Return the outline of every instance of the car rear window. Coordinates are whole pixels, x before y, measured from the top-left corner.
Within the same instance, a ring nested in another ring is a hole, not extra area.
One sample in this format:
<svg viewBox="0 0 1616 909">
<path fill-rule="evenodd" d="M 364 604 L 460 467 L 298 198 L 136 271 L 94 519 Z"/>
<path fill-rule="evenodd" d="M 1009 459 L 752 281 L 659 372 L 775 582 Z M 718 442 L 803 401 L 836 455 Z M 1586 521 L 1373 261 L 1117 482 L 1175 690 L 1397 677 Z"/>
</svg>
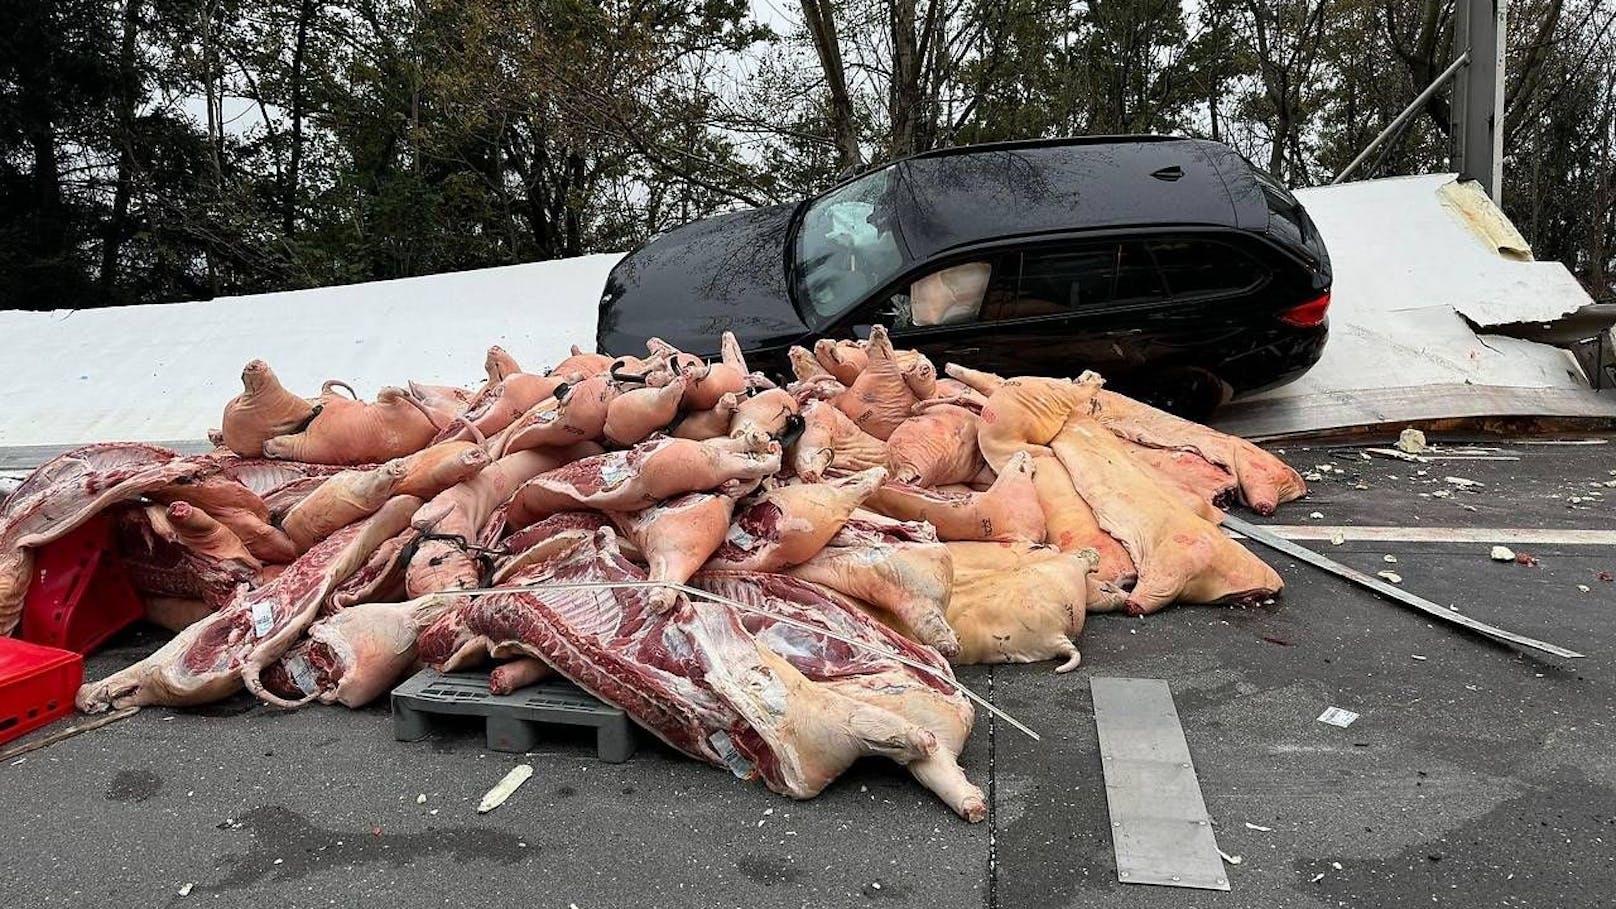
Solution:
<svg viewBox="0 0 1616 909">
<path fill-rule="evenodd" d="M 1290 191 L 1261 169 L 1252 166 L 1252 174 L 1262 191 L 1270 213 L 1268 233 L 1294 249 L 1304 253 L 1318 265 L 1328 260 L 1321 237 L 1305 209 Z"/>
</svg>

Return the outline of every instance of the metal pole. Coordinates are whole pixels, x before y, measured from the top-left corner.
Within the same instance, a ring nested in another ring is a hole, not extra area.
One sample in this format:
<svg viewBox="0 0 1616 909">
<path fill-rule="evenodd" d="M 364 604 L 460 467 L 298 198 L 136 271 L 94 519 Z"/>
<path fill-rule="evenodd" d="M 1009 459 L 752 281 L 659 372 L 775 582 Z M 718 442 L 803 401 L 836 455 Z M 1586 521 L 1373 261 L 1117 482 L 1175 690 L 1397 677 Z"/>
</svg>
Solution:
<svg viewBox="0 0 1616 909">
<path fill-rule="evenodd" d="M 1378 148 L 1394 133 L 1398 130 L 1467 62 L 1469 56 L 1467 51 L 1462 53 L 1388 125 L 1331 181 L 1332 185 L 1343 182 Z"/>
<path fill-rule="evenodd" d="M 1456 85 L 1451 110 L 1451 166 L 1463 178 L 1477 180 L 1495 204 L 1501 204 L 1501 165 L 1504 113 L 1505 39 L 1506 0 L 1459 0 L 1455 9 L 1455 46 L 1467 49 L 1471 64 Z"/>
</svg>

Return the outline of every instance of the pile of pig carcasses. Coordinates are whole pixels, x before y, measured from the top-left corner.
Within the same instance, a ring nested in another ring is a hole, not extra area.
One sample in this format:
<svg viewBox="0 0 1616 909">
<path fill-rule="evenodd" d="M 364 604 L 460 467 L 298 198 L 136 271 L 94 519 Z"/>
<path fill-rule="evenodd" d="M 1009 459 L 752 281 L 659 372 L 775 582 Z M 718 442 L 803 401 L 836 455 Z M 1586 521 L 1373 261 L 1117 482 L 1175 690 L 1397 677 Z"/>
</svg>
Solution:
<svg viewBox="0 0 1616 909">
<path fill-rule="evenodd" d="M 722 359 L 710 363 L 654 341 L 643 357 L 575 353 L 544 372 L 526 372 L 500 348 L 490 350 L 480 390 L 409 383 L 363 401 L 337 380 L 309 399 L 283 388 L 263 361 L 246 365 L 243 392 L 225 406 L 215 452 L 194 457 L 131 442 L 84 446 L 50 461 L 9 496 L 0 515 L 0 634 L 15 628 L 35 552 L 100 513 L 112 517 L 120 555 L 153 620 L 176 635 L 149 659 L 81 688 L 77 705 L 86 712 L 142 704 L 197 705 L 247 690 L 274 705 L 370 703 L 422 664 L 449 671 L 490 665 L 490 687 L 507 692 L 558 673 L 615 706 L 678 750 L 795 798 L 813 797 L 863 754 L 890 756 L 969 821 L 985 816 L 985 799 L 956 762 L 975 715 L 949 664 L 1055 662 L 1058 673 L 1078 665 L 1077 639 L 1089 611 L 1153 612 L 1166 605 L 1269 598 L 1283 585 L 1273 570 L 1219 530 L 1220 507 L 1236 500 L 1264 515 L 1306 491 L 1298 473 L 1258 447 L 1102 389 L 1101 379 L 1002 378 L 895 349 L 879 327 L 868 340 L 793 349 L 794 380 L 783 387 L 748 369 L 732 336 L 724 336 Z"/>
</svg>

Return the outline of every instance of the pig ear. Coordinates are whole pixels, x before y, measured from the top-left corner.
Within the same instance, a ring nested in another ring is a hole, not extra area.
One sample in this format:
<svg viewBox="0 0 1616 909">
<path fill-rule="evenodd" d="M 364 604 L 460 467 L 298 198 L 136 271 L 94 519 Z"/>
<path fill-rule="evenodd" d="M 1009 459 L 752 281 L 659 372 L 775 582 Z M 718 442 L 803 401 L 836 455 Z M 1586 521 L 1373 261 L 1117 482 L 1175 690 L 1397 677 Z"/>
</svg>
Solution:
<svg viewBox="0 0 1616 909">
<path fill-rule="evenodd" d="M 623 372 L 622 370 L 627 361 L 623 358 L 619 358 L 611 363 L 608 370 L 611 379 L 621 383 L 642 385 L 646 384 L 646 374 L 638 374 Z"/>
<path fill-rule="evenodd" d="M 745 376 L 749 371 L 738 340 L 732 331 L 724 331 L 721 337 L 721 354 L 723 363 L 736 369 Z"/>
</svg>

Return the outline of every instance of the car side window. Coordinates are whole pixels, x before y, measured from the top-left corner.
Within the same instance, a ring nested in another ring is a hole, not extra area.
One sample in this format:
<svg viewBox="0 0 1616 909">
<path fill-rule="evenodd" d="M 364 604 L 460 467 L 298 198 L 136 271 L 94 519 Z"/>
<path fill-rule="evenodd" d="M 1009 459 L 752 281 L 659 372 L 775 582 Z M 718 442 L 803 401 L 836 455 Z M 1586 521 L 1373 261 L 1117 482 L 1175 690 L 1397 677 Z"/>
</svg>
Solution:
<svg viewBox="0 0 1616 909">
<path fill-rule="evenodd" d="M 1246 254 L 1224 243 L 1196 238 L 1150 240 L 1147 245 L 1165 281 L 1167 290 L 1173 297 L 1194 297 L 1238 293 L 1254 287 L 1265 275 L 1264 269 Z"/>
<path fill-rule="evenodd" d="M 1004 269 L 1003 275 L 996 274 L 988 290 L 982 313 L 983 321 L 1006 321 L 1068 314 L 1112 301 L 1115 297 L 1121 249 L 1115 240 L 1029 251 L 1021 255 L 1018 269 Z"/>
<path fill-rule="evenodd" d="M 940 270 L 912 282 L 909 292 L 909 311 L 911 324 L 915 327 L 928 327 L 978 321 L 993 267 L 987 262 L 969 262 Z"/>
<path fill-rule="evenodd" d="M 1160 270 L 1143 241 L 1125 241 L 1120 246 L 1117 276 L 1113 294 L 1114 301 L 1150 300 L 1164 298 L 1166 293 Z"/>
</svg>

